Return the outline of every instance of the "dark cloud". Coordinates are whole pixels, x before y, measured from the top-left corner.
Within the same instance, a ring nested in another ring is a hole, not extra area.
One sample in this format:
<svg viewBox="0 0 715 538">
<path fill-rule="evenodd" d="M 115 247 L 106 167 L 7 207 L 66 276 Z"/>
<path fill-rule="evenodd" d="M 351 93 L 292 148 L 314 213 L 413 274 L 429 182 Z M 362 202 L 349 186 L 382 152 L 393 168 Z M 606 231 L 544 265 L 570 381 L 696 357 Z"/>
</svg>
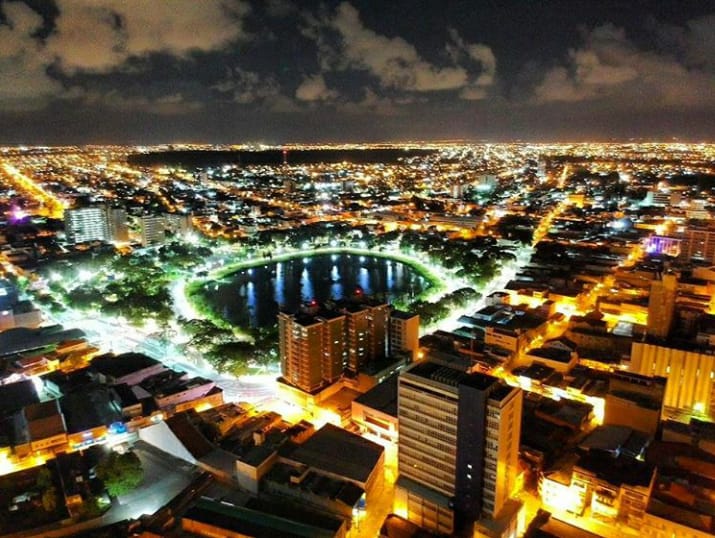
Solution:
<svg viewBox="0 0 715 538">
<path fill-rule="evenodd" d="M 713 136 L 709 121 L 715 113 L 715 15 L 708 3 L 686 0 L 623 2 L 619 0 L 552 0 L 548 2 L 448 0 L 440 2 L 346 0 L 81 0 L 0 0 L 0 119 L 3 141 L 70 137 L 65 141 L 90 141 L 115 134 L 117 140 L 163 141 L 171 138 L 219 140 L 252 139 L 360 139 L 459 137 L 519 138 L 556 135 L 570 129 L 575 138 L 661 135 L 672 131 L 673 136 Z"/>
<path fill-rule="evenodd" d="M 710 70 L 691 66 L 679 60 L 677 54 L 641 50 L 629 40 L 624 29 L 606 23 L 587 33 L 581 47 L 570 50 L 566 63 L 549 69 L 534 91 L 536 100 L 542 102 L 556 101 L 571 102 L 609 99 L 625 107 L 639 106 L 654 109 L 661 107 L 715 107 L 715 77 Z M 702 21 L 693 21 L 683 42 L 684 49 L 681 56 L 703 60 L 694 62 L 705 67 L 709 43 L 700 39 L 704 26 Z"/>
</svg>

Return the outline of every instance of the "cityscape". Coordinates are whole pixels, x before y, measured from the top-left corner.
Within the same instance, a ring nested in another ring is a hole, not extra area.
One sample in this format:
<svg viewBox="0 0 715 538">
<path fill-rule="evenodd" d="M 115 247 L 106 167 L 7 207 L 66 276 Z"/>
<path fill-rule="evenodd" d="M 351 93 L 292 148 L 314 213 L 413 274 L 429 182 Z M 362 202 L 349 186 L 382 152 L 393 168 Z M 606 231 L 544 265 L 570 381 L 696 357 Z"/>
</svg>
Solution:
<svg viewBox="0 0 715 538">
<path fill-rule="evenodd" d="M 658 1 L 435 2 L 350 0 L 0 0 L 0 537 L 189 538 L 706 538 L 715 536 L 715 77 L 712 6 L 696 0 Z"/>
<path fill-rule="evenodd" d="M 286 521 L 301 528 L 301 536 L 535 536 L 544 531 L 556 536 L 707 536 L 713 532 L 711 510 L 715 431 L 715 321 L 715 231 L 711 226 L 715 145 L 703 144 L 454 144 L 253 148 L 233 146 L 83 147 L 3 147 L 2 154 L 2 333 L 2 477 L 6 506 L 3 533 L 54 535 L 111 527 L 121 534 L 203 535 L 281 532 Z"/>
</svg>

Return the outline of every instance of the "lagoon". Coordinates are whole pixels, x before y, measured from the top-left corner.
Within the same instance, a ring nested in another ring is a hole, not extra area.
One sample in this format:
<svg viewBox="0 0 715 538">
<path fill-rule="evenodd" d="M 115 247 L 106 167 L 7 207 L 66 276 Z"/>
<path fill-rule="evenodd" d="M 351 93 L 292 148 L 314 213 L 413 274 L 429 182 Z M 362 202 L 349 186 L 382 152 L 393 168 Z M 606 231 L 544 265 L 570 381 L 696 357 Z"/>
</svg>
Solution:
<svg viewBox="0 0 715 538">
<path fill-rule="evenodd" d="M 391 302 L 400 297 L 414 298 L 430 286 L 429 280 L 409 265 L 386 258 L 345 253 L 335 254 L 323 254 L 287 260 L 239 270 L 206 286 L 202 294 L 218 315 L 233 325 L 245 327 L 267 327 L 275 324 L 279 309 L 294 311 L 304 302 L 314 301 L 323 302 L 332 298 L 336 299 L 351 295 L 357 290 L 369 295 L 384 294 L 385 301 Z"/>
</svg>

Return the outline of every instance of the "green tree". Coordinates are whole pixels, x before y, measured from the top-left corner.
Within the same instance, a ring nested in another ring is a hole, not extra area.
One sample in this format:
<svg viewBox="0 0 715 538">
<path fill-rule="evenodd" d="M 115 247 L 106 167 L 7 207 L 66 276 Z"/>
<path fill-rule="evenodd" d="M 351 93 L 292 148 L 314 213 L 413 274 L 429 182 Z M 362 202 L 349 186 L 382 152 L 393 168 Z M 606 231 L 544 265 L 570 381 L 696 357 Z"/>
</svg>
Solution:
<svg viewBox="0 0 715 538">
<path fill-rule="evenodd" d="M 103 481 L 106 489 L 110 496 L 117 497 L 125 494 L 131 491 L 141 484 L 143 477 L 143 470 L 140 459 L 132 452 L 128 452 L 121 454 L 114 452 L 110 452 L 109 455 L 98 464 L 96 470 L 97 477 Z"/>
<path fill-rule="evenodd" d="M 36 480 L 36 486 L 38 490 L 44 491 L 52 486 L 52 475 L 50 471 L 47 467 L 42 467 L 38 473 Z"/>
<path fill-rule="evenodd" d="M 57 509 L 57 505 L 58 499 L 56 488 L 54 486 L 50 486 L 43 492 L 41 500 L 43 508 L 47 513 L 53 512 Z"/>
</svg>

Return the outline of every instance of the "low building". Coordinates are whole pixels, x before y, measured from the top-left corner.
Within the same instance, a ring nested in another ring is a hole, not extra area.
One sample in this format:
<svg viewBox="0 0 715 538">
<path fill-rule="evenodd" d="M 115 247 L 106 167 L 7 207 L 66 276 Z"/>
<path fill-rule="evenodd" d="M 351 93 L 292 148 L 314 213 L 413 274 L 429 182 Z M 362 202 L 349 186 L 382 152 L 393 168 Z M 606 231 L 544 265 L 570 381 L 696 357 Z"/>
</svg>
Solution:
<svg viewBox="0 0 715 538">
<path fill-rule="evenodd" d="M 578 362 L 578 357 L 575 352 L 553 347 L 542 347 L 529 350 L 525 355 L 525 359 L 531 363 L 536 362 L 542 363 L 561 373 L 568 373 Z"/>
<path fill-rule="evenodd" d="M 609 387 L 605 399 L 605 411 L 604 424 L 627 426 L 654 436 L 660 427 L 661 415 L 666 384 L 666 379 L 661 377 L 650 377 L 624 372 L 620 372 L 609 375 Z"/>
<path fill-rule="evenodd" d="M 138 384 L 148 377 L 158 374 L 166 370 L 163 364 L 159 361 L 141 353 L 127 353 L 116 355 L 110 353 L 93 358 L 91 368 L 97 375 L 100 382 L 108 384 L 126 384 L 132 386 Z"/>
<path fill-rule="evenodd" d="M 326 424 L 300 445 L 284 445 L 280 452 L 281 459 L 289 463 L 302 464 L 321 472 L 328 476 L 349 481 L 363 489 L 366 493 L 368 504 L 372 499 L 373 494 L 381 490 L 384 477 L 384 451 L 383 447 L 346 430 L 330 424 Z"/>
<path fill-rule="evenodd" d="M 186 512 L 181 519 L 182 530 L 193 535 L 209 537 L 242 538 L 249 536 L 279 536 L 283 538 L 344 538 L 347 533 L 347 522 L 342 519 L 312 512 L 304 509 L 290 506 L 277 506 L 263 502 L 255 501 L 244 506 L 202 499 Z"/>
<path fill-rule="evenodd" d="M 352 403 L 352 420 L 360 429 L 364 433 L 368 433 L 386 441 L 396 443 L 398 438 L 397 398 L 398 380 L 398 375 L 393 375 L 367 392 L 355 399 Z"/>
</svg>

